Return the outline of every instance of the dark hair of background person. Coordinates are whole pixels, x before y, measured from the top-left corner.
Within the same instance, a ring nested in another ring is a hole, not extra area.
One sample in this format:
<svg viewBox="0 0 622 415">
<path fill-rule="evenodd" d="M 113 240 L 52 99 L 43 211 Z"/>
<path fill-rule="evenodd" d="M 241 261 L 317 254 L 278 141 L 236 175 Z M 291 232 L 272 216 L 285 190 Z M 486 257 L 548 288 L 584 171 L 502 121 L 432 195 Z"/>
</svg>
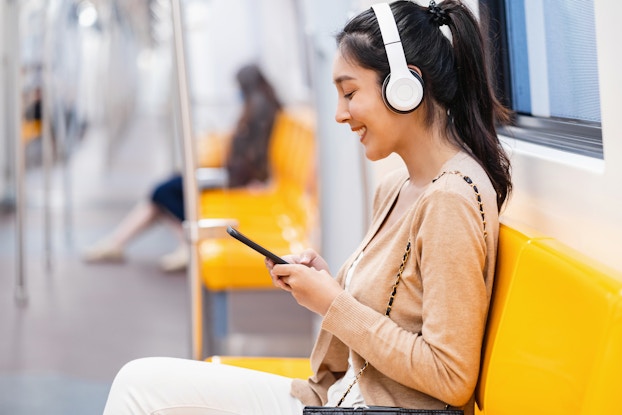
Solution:
<svg viewBox="0 0 622 415">
<path fill-rule="evenodd" d="M 447 24 L 451 30 L 452 38 L 451 42 L 441 31 L 428 7 L 422 7 L 410 1 L 397 1 L 390 4 L 401 38 L 407 63 L 416 66 L 421 70 L 424 83 L 423 109 L 426 113 L 425 122 L 431 126 L 439 115 L 435 107 L 448 114 L 446 125 L 448 136 L 478 160 L 487 173 L 497 193 L 497 206 L 499 211 L 511 192 L 510 162 L 499 141 L 496 132 L 496 125 L 510 122 L 511 112 L 501 104 L 495 95 L 485 27 L 486 11 L 481 9 L 480 24 L 466 6 L 456 0 L 444 0 L 437 5 L 447 17 Z M 369 9 L 351 20 L 336 37 L 338 47 L 344 58 L 351 59 L 361 66 L 376 71 L 380 87 L 390 70 L 378 23 L 373 10 Z"/>
<path fill-rule="evenodd" d="M 244 104 L 240 118 L 232 136 L 229 154 L 225 164 L 229 177 L 229 187 L 243 187 L 253 181 L 265 182 L 270 177 L 268 156 L 269 148 L 269 141 L 276 116 L 283 106 L 277 97 L 273 87 L 267 80 L 257 65 L 251 64 L 243 67 L 237 72 L 237 80 L 244 100 Z"/>
</svg>

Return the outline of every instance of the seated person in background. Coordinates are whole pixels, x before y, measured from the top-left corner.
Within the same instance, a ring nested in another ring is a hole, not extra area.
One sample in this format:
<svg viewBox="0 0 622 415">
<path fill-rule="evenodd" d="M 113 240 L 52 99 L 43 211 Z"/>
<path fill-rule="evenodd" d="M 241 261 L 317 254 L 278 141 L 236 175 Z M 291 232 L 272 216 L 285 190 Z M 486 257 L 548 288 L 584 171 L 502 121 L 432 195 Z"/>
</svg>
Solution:
<svg viewBox="0 0 622 415">
<path fill-rule="evenodd" d="M 223 174 L 218 175 L 219 181 L 203 184 L 202 188 L 219 187 L 238 188 L 265 184 L 270 178 L 268 159 L 269 142 L 275 119 L 282 106 L 272 86 L 254 63 L 241 68 L 236 76 L 244 101 L 242 112 L 232 136 L 224 165 Z M 126 245 L 158 220 L 163 219 L 172 226 L 180 241 L 180 245 L 176 250 L 162 258 L 160 264 L 162 269 L 169 272 L 183 270 L 187 264 L 188 252 L 183 236 L 182 225 L 184 218 L 183 183 L 179 173 L 156 186 L 148 200 L 139 202 L 112 232 L 83 253 L 83 259 L 90 263 L 100 262 L 123 261 Z"/>
</svg>

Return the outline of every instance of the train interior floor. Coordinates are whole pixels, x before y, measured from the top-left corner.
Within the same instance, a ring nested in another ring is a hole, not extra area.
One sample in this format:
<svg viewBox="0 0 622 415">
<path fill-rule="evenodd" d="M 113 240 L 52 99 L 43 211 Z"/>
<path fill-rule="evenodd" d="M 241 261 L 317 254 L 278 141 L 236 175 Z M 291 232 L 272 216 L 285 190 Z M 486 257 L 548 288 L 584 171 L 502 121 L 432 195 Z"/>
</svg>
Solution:
<svg viewBox="0 0 622 415">
<path fill-rule="evenodd" d="M 23 302 L 16 301 L 18 259 L 16 211 L 10 191 L 4 196 L 0 213 L 0 414 L 22 415 L 101 414 L 114 375 L 124 363 L 135 358 L 154 356 L 191 358 L 191 346 L 189 293 L 186 272 L 165 273 L 158 267 L 158 258 L 178 247 L 175 236 L 164 224 L 158 224 L 136 239 L 127 249 L 125 263 L 87 264 L 81 260 L 81 251 L 114 227 L 136 202 L 147 197 L 152 186 L 172 172 L 175 163 L 174 146 L 167 123 L 158 118 L 145 117 L 136 119 L 116 143 L 107 142 L 103 131 L 90 127 L 83 138 L 75 144 L 67 163 L 56 162 L 47 176 L 39 162 L 36 147 L 28 152 L 29 161 L 24 182 L 24 286 L 27 297 Z M 228 319 L 226 337 L 219 354 L 305 356 L 310 352 L 315 322 L 309 312 L 301 308 L 284 292 L 241 292 L 228 295 Z M 49 198 L 45 197 L 46 176 L 49 180 Z"/>
</svg>

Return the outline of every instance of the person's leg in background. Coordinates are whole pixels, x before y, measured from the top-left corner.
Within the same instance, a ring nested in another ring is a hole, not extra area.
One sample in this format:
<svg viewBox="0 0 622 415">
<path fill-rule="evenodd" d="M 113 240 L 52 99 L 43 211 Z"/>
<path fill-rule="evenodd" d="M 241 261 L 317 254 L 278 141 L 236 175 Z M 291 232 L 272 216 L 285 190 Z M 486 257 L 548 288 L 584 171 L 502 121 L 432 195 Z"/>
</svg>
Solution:
<svg viewBox="0 0 622 415">
<path fill-rule="evenodd" d="M 183 222 L 184 213 L 182 179 L 180 175 L 176 175 L 155 187 L 149 200 L 139 202 L 108 235 L 83 252 L 83 259 L 88 262 L 99 262 L 122 261 L 124 257 L 124 251 L 127 245 L 145 230 L 152 226 L 158 219 L 165 217 L 171 225 L 179 238 L 182 246 L 176 250 L 183 253 L 177 255 L 177 267 L 182 260 L 184 248 L 181 223 Z"/>
<path fill-rule="evenodd" d="M 127 245 L 137 236 L 154 223 L 161 214 L 161 212 L 157 206 L 150 202 L 146 201 L 141 201 L 134 207 L 114 229 L 112 232 L 83 252 L 83 259 L 87 262 L 107 262 L 122 261 L 124 258 L 124 251 Z"/>
<path fill-rule="evenodd" d="M 173 251 L 163 256 L 159 262 L 161 269 L 167 272 L 172 272 L 184 270 L 187 266 L 189 255 L 188 247 L 184 237 L 182 225 L 185 218 L 185 212 L 183 192 L 183 183 L 181 175 L 175 175 L 172 178 L 158 186 L 154 191 L 151 200 L 164 214 L 166 221 L 177 235 L 180 242 L 177 248 Z"/>
</svg>

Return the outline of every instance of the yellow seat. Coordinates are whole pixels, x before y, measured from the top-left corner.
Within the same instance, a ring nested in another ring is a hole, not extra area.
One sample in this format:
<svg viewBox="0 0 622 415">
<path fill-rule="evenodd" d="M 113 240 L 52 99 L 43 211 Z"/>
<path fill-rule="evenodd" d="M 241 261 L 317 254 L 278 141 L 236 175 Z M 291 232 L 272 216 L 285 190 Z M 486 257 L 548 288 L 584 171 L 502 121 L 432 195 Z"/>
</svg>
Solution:
<svg viewBox="0 0 622 415">
<path fill-rule="evenodd" d="M 606 268 L 555 240 L 518 227 L 502 224 L 500 228 L 498 259 L 492 300 L 483 347 L 482 368 L 476 391 L 476 413 L 486 415 L 570 415 L 589 415 L 622 413 L 617 399 L 622 393 L 622 279 L 621 273 Z M 221 362 L 302 378 L 311 374 L 307 359 L 248 357 L 219 357 Z M 282 369 L 292 363 L 301 365 L 291 369 Z"/>
<path fill-rule="evenodd" d="M 305 379 L 312 375 L 309 359 L 305 358 L 300 358 L 290 357 L 286 358 L 282 357 L 257 357 L 235 356 L 211 356 L 205 360 L 215 363 L 225 364 L 257 370 L 276 374 L 292 378 L 300 378 Z"/>
<path fill-rule="evenodd" d="M 196 140 L 196 165 L 200 168 L 219 168 L 223 166 L 225 161 L 231 137 L 229 133 L 217 132 L 212 132 L 204 136 L 200 137 Z"/>
<path fill-rule="evenodd" d="M 621 412 L 616 399 L 622 391 L 619 374 L 622 370 L 622 276 L 614 271 L 607 269 L 553 239 L 540 236 L 533 237 L 502 224 L 494 292 L 484 349 L 484 358 L 477 396 L 481 413 L 493 415 L 532 414 L 600 414 Z"/>
<path fill-rule="evenodd" d="M 270 143 L 269 158 L 272 180 L 264 189 L 214 189 L 201 192 L 199 199 L 200 210 L 199 217 L 213 219 L 234 219 L 241 231 L 279 256 L 311 247 L 319 249 L 315 233 L 318 223 L 318 213 L 317 198 L 314 192 L 315 144 L 314 132 L 311 124 L 286 111 L 277 116 Z M 226 235 L 219 238 L 210 238 L 199 242 L 198 247 L 201 275 L 205 288 L 214 291 L 237 289 L 257 289 L 274 288 L 264 265 L 263 257 Z"/>
<path fill-rule="evenodd" d="M 22 125 L 22 140 L 25 144 L 41 137 L 42 131 L 42 124 L 41 120 L 23 120 Z"/>
</svg>

